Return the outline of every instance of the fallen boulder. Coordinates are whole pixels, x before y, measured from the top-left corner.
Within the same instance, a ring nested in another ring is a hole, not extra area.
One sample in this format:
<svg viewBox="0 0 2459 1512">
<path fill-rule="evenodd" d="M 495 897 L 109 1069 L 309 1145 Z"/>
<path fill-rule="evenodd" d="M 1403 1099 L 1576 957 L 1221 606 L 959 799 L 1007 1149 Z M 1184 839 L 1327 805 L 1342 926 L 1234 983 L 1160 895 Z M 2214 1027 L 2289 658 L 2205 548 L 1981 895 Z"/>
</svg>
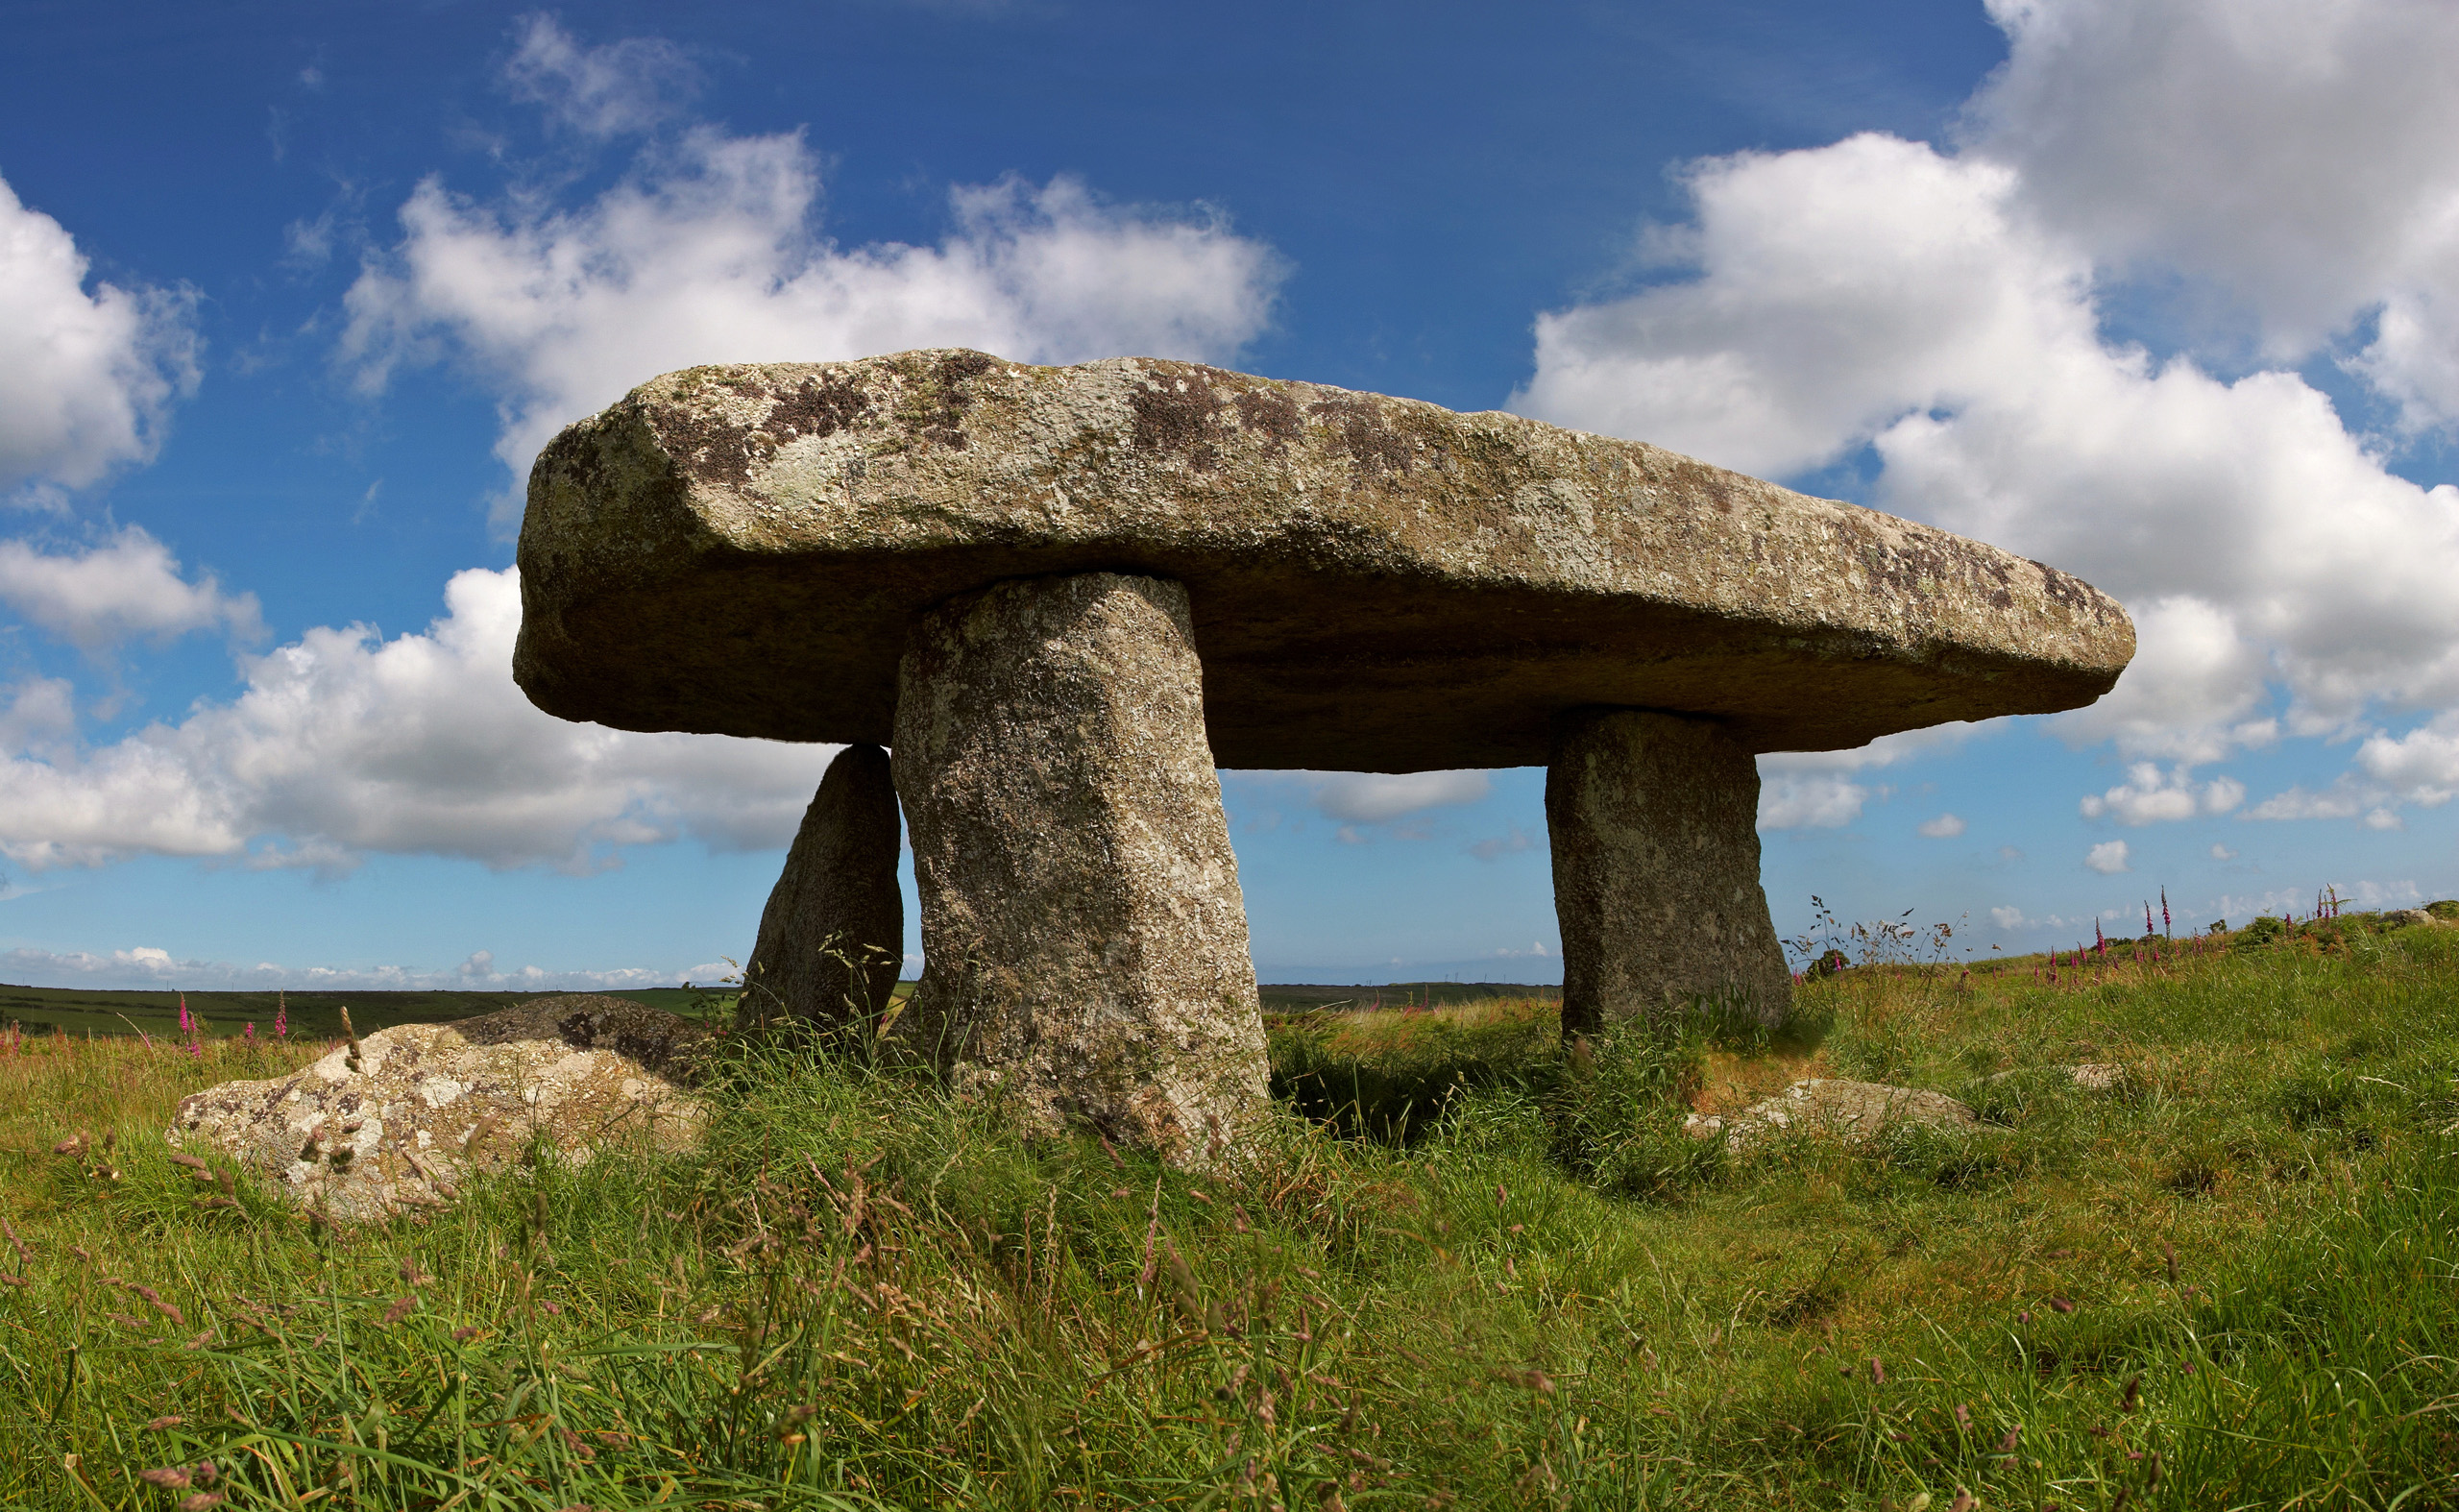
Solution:
<svg viewBox="0 0 2459 1512">
<path fill-rule="evenodd" d="M 1977 1126 L 1980 1118 L 1968 1105 L 1937 1092 L 1852 1080 L 1810 1079 L 1794 1083 L 1782 1092 L 1729 1116 L 1693 1114 L 1685 1121 L 1684 1132 L 1692 1138 L 1705 1139 L 1722 1135 L 1729 1149 L 1739 1151 L 1787 1130 L 1824 1134 L 1852 1144 L 1866 1140 L 1892 1124 L 1907 1122 L 1936 1128 L 1960 1129 Z"/>
<path fill-rule="evenodd" d="M 536 1140 L 577 1162 L 610 1140 L 644 1140 L 662 1149 L 687 1145 L 705 1125 L 705 1110 L 689 1090 L 694 1055 L 709 1032 L 679 1018 L 623 999 L 593 995 L 546 997 L 454 1024 L 404 1024 L 355 1039 L 290 1077 L 224 1084 L 183 1099 L 166 1135 L 173 1147 L 220 1151 L 299 1202 L 340 1221 L 366 1221 L 447 1204 L 469 1174 L 503 1166 Z"/>
</svg>

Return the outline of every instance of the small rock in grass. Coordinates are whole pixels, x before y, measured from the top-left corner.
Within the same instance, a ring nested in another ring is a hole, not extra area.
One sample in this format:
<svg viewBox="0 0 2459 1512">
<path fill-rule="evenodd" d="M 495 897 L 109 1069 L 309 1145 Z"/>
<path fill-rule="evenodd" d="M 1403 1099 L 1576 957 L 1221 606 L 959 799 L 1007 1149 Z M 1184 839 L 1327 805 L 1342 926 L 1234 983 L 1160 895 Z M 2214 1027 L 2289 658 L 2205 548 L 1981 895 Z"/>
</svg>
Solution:
<svg viewBox="0 0 2459 1512">
<path fill-rule="evenodd" d="M 1729 1149 L 1740 1151 L 1776 1132 L 1797 1129 L 1828 1134 L 1849 1143 L 1863 1141 L 1894 1122 L 1909 1121 L 1932 1127 L 1958 1129 L 1976 1126 L 1980 1119 L 1970 1107 L 1942 1093 L 1873 1083 L 1838 1079 L 1808 1079 L 1730 1117 L 1692 1114 L 1685 1123 L 1685 1134 L 1701 1140 L 1722 1134 Z"/>
<path fill-rule="evenodd" d="M 569 1160 L 583 1161 L 601 1144 L 630 1136 L 675 1148 L 697 1138 L 706 1112 L 688 1089 L 693 1052 L 710 1036 L 700 1026 L 623 999 L 594 995 L 545 997 L 458 1023 L 403 1025 L 372 1034 L 287 1078 L 226 1083 L 183 1099 L 166 1134 L 172 1146 L 206 1146 L 230 1155 L 295 1201 L 341 1221 L 376 1220 L 414 1208 L 445 1206 L 468 1173 L 505 1165 L 537 1137 Z"/>
<path fill-rule="evenodd" d="M 2127 1079 L 2127 1070 L 2122 1064 L 2107 1062 L 2087 1062 L 2079 1064 L 2012 1069 L 1996 1073 L 1984 1079 L 1984 1084 L 1996 1084 L 2021 1075 L 2027 1069 L 2035 1069 L 2046 1075 L 2065 1075 L 2079 1090 L 2098 1092 L 2114 1091 L 2123 1086 Z"/>
</svg>

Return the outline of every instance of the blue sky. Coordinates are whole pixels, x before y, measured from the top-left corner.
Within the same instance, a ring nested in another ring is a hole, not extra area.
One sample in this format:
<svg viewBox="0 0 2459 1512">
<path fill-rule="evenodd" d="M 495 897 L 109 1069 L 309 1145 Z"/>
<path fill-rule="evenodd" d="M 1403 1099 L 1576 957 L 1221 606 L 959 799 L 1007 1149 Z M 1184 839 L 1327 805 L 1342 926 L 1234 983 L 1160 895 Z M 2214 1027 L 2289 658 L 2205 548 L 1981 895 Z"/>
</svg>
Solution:
<svg viewBox="0 0 2459 1512">
<path fill-rule="evenodd" d="M 2323 886 L 2374 904 L 2459 894 L 2459 14 L 2442 3 L 2068 0 L 1872 4 L 1153 6 L 855 0 L 789 6 L 12 6 L 0 97 L 0 979 L 59 985 L 618 986 L 711 977 L 744 951 L 824 750 L 565 725 L 526 707 L 508 678 L 520 480 L 543 437 L 653 374 L 700 361 L 833 357 L 958 343 L 1039 362 L 1167 354 L 1607 430 L 1968 533 L 2079 573 L 2126 601 L 2143 636 L 2137 666 L 2094 710 L 1764 760 L 1765 883 L 1781 933 L 1803 930 L 1815 893 L 1845 918 L 1959 919 L 1977 952 L 2067 943 L 2167 892 L 2182 925 L 2309 904 Z M 1427 774 L 1228 773 L 1225 792 L 1265 980 L 1557 979 L 1539 771 Z"/>
</svg>

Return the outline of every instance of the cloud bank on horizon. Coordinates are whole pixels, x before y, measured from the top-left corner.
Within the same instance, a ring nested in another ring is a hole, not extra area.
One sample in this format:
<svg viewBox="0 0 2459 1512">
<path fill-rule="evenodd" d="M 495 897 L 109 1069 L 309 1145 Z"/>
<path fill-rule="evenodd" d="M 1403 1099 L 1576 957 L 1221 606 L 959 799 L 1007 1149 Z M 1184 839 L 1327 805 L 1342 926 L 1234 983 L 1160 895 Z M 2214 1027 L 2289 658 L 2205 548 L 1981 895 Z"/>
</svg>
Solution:
<svg viewBox="0 0 2459 1512">
<path fill-rule="evenodd" d="M 1765 476 L 1865 473 L 1870 502 L 2057 563 L 2119 596 L 2136 616 L 2143 651 L 2111 696 L 2054 723 L 2062 739 L 2130 759 L 2125 781 L 2076 800 L 2079 815 L 2130 828 L 2213 816 L 2349 819 L 2384 828 L 2459 790 L 2459 489 L 2422 486 L 2392 471 L 2403 449 L 2459 427 L 2459 93 L 2446 87 L 2459 11 L 2411 0 L 2250 8 L 2218 0 L 1987 0 L 2011 50 L 1942 143 L 1864 132 L 1819 147 L 1708 158 L 1682 168 L 1693 217 L 1646 232 L 1647 283 L 1535 316 L 1533 370 L 1512 405 L 1554 422 L 1639 437 Z M 343 873 L 373 853 L 427 854 L 581 872 L 617 864 L 624 847 L 693 838 L 717 848 L 769 848 L 791 835 L 826 750 L 564 724 L 530 708 L 508 676 L 519 588 L 513 573 L 473 567 L 444 586 L 446 613 L 417 633 L 320 626 L 264 651 L 259 605 L 143 529 L 81 517 L 80 493 L 146 463 L 201 373 L 193 292 L 96 280 L 69 231 L 0 186 L 0 484 L 37 524 L 0 544 L 0 604 L 102 667 L 126 645 L 220 635 L 237 654 L 241 691 L 102 744 L 84 739 L 75 685 L 31 673 L 0 688 L 0 855 L 37 872 L 152 854 Z M 1057 363 L 1130 352 L 1230 362 L 1269 329 L 1291 264 L 1212 207 L 1119 205 L 1076 176 L 949 186 L 949 233 L 933 245 L 837 243 L 822 217 L 825 156 L 799 134 L 737 134 L 694 113 L 707 83 L 682 51 L 654 37 L 589 44 L 548 16 L 523 21 L 498 82 L 575 153 L 616 155 L 604 187 L 514 164 L 492 190 L 418 181 L 347 288 L 329 354 L 335 376 L 376 404 L 404 371 L 449 367 L 494 403 L 497 456 L 514 480 L 548 436 L 645 376 L 698 362 L 842 357 L 937 344 Z M 1839 828 L 1890 790 L 1872 774 L 1967 739 L 1955 725 L 1843 752 L 1766 757 L 1763 828 Z M 1288 773 L 1251 780 L 1330 819 L 1343 839 L 1410 839 L 1423 817 L 1485 795 L 1483 773 Z M 2352 754 L 2335 782 L 2256 800 L 2219 765 L 2288 740 L 2347 743 Z M 153 959 L 61 956 L 43 969 L 139 981 Z M 2130 842 L 2109 839 L 2077 862 L 2100 876 L 2130 870 Z M 1967 821 L 1946 813 L 1920 833 L 1953 840 Z M 516 489 L 496 500 L 499 530 L 518 521 Z"/>
</svg>

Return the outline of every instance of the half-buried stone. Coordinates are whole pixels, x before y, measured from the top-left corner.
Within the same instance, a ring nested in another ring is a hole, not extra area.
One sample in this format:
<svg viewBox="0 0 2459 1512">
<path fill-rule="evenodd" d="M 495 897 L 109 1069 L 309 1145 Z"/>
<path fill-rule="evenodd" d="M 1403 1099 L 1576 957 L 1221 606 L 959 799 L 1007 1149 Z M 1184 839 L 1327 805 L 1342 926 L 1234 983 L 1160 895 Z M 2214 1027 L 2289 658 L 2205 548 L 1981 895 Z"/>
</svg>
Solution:
<svg viewBox="0 0 2459 1512">
<path fill-rule="evenodd" d="M 1565 956 L 1595 963 L 1585 1017 L 1610 1023 L 1700 992 L 1731 991 L 1781 1012 L 1751 861 L 1757 753 L 1852 747 L 1896 730 L 2088 704 L 2113 683 L 2134 647 L 2120 606 L 2068 574 L 1947 532 L 1786 490 L 1654 448 L 1531 422 L 1147 358 L 1039 369 L 970 352 L 934 350 L 842 363 L 702 367 L 656 378 L 554 439 L 535 463 L 520 549 L 523 611 L 515 676 L 542 709 L 621 727 L 885 744 L 900 734 L 900 671 L 941 604 L 1010 581 L 1114 574 L 1181 586 L 1210 756 L 1227 767 L 1405 771 L 1546 764 L 1562 751 L 1579 769 L 1558 774 Z M 1024 983 L 1063 959 L 1082 981 L 1091 960 L 958 914 L 1001 908 L 943 880 L 924 901 L 926 936 L 1014 954 L 930 964 Z M 902 748 L 895 767 L 908 809 L 934 803 L 945 854 L 992 856 L 1017 844 L 989 797 L 924 798 Z M 1668 824 L 1646 844 L 1709 880 L 1686 911 L 1666 911 L 1679 875 L 1613 900 L 1647 864 L 1605 853 Z M 1025 1003 L 986 988 L 935 998 L 971 1033 Z M 1181 1053 L 1209 1064 L 1215 1041 L 1184 1047 L 1147 1037 L 1132 1086 L 1165 1085 Z M 1081 759 L 1053 766 L 1090 813 L 1127 768 Z M 1695 727 L 1714 740 L 1629 744 L 1630 730 Z M 1094 875 L 1021 877 L 1019 886 L 1097 892 Z M 1139 954 L 1126 949 L 1098 968 L 1130 983 Z M 1673 725 L 1616 724 L 1607 710 L 1675 718 Z M 1181 784 L 1176 799 L 1213 812 L 1211 789 Z M 1708 941 L 1650 944 L 1649 932 L 1711 932 Z M 1567 738 L 1563 719 L 1582 710 L 1602 721 Z"/>
</svg>

